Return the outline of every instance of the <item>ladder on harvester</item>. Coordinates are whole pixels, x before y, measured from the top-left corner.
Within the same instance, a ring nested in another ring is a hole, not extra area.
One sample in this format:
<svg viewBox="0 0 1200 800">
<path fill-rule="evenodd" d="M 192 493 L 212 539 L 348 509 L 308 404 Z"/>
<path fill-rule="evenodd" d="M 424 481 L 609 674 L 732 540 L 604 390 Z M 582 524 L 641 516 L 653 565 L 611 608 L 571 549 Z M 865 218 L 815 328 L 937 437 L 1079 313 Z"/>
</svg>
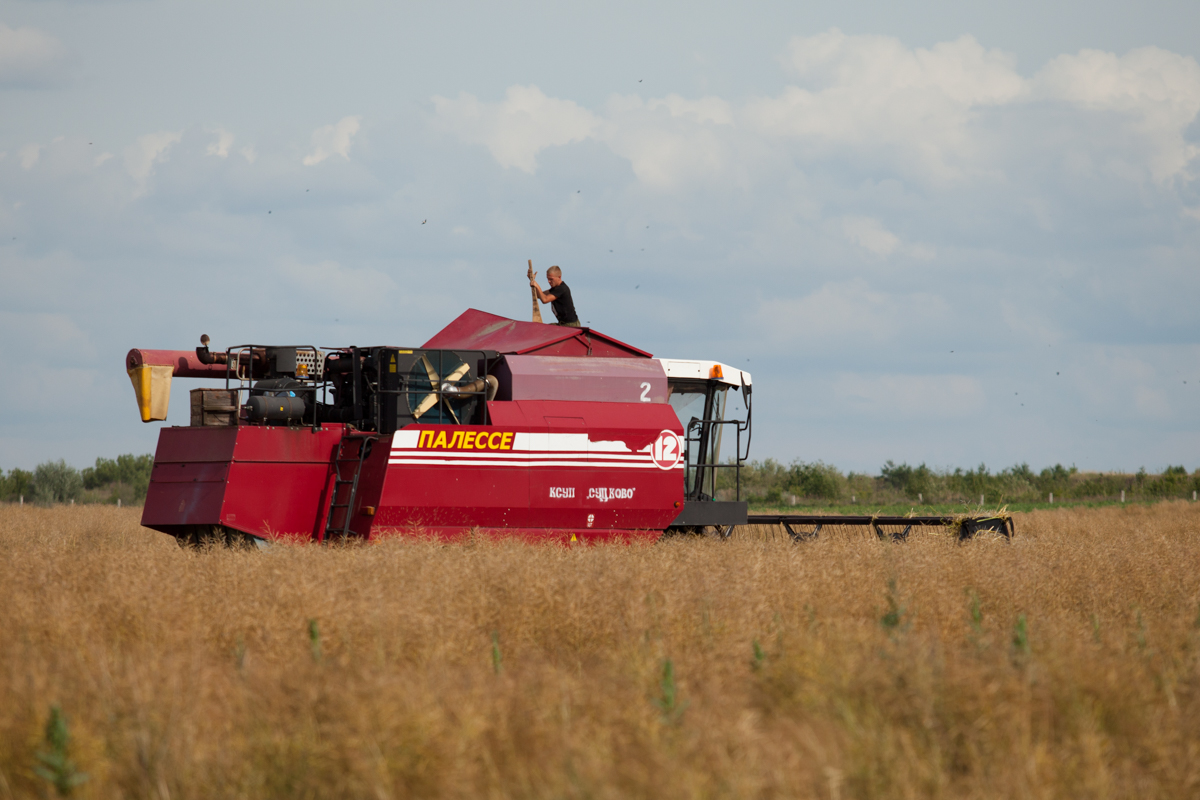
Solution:
<svg viewBox="0 0 1200 800">
<path fill-rule="evenodd" d="M 375 442 L 380 437 L 370 434 L 346 434 L 339 442 L 333 461 L 334 479 L 323 538 L 327 541 L 334 537 L 344 539 L 351 535 L 350 526 L 352 518 L 352 511 L 356 498 L 362 466 L 369 455 Z"/>
</svg>

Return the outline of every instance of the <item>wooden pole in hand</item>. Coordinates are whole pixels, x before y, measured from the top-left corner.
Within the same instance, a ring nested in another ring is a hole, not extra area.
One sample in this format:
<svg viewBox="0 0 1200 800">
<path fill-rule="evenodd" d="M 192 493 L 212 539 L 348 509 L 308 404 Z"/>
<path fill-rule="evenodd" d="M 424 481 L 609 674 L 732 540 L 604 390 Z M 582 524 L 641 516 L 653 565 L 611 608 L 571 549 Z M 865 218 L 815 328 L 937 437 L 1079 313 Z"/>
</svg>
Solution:
<svg viewBox="0 0 1200 800">
<path fill-rule="evenodd" d="M 531 284 L 530 288 L 532 297 L 532 321 L 536 323 L 543 323 L 540 311 L 538 294 L 535 288 Z M 532 260 L 530 259 L 528 263 L 529 264 L 527 276 L 530 281 L 534 280 L 535 274 L 532 269 Z"/>
</svg>

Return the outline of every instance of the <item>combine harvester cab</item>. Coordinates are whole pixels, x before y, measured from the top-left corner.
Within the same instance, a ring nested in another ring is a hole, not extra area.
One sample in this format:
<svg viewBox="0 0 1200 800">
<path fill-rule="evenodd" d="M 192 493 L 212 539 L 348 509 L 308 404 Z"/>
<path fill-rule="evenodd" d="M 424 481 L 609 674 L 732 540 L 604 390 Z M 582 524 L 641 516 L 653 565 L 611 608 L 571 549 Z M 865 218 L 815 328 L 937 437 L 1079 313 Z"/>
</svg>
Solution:
<svg viewBox="0 0 1200 800">
<path fill-rule="evenodd" d="M 141 524 L 191 544 L 204 539 L 322 541 L 410 534 L 457 538 L 474 531 L 553 541 L 657 539 L 665 530 L 746 524 L 746 504 L 740 501 L 740 467 L 748 454 L 750 420 L 724 420 L 728 390 L 742 391 L 750 409 L 750 374 L 715 362 L 663 360 L 593 330 L 519 322 L 470 309 L 421 347 L 351 347 L 328 351 L 310 347 L 247 345 L 212 353 L 205 336 L 196 352 L 131 350 L 126 363 L 144 421 L 165 419 L 172 377 L 216 378 L 225 385 L 191 391 L 191 426 L 162 429 Z M 716 501 L 718 471 L 733 471 L 734 501 Z M 721 464 L 722 441 L 733 457 Z"/>
</svg>

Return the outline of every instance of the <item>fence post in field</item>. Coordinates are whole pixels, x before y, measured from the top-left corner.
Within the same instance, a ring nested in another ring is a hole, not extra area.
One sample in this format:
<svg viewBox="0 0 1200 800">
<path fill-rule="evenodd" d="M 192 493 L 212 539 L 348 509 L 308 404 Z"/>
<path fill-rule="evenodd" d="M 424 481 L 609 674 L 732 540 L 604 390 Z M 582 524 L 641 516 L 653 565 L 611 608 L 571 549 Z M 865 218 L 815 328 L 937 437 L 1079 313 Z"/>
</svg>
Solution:
<svg viewBox="0 0 1200 800">
<path fill-rule="evenodd" d="M 921 493 L 919 493 L 918 498 L 920 503 L 923 503 L 923 494 Z"/>
<path fill-rule="evenodd" d="M 1194 503 L 1197 499 L 1197 490 L 1193 490 L 1193 501 Z"/>
<path fill-rule="evenodd" d="M 121 498 L 118 498 L 117 505 L 118 508 L 121 508 L 122 503 Z"/>
<path fill-rule="evenodd" d="M 19 495 L 19 505 L 22 506 L 23 506 L 23 495 Z"/>
<path fill-rule="evenodd" d="M 983 506 L 985 502 L 985 496 L 981 493 L 980 500 L 980 506 Z"/>
<path fill-rule="evenodd" d="M 1125 490 L 1121 490 L 1120 500 L 1121 504 L 1125 502 Z"/>
<path fill-rule="evenodd" d="M 1053 504 L 1054 500 L 1054 496 L 1052 491 L 1049 494 L 1049 504 Z"/>
</svg>

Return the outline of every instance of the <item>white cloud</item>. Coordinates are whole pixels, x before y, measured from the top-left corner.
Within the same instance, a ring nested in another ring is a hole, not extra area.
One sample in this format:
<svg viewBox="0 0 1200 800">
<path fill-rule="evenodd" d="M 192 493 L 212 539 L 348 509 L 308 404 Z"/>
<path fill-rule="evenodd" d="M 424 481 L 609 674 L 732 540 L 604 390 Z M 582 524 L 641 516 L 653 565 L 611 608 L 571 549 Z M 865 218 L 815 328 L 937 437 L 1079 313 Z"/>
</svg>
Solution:
<svg viewBox="0 0 1200 800">
<path fill-rule="evenodd" d="M 752 98 L 738 106 L 713 95 L 691 100 L 676 94 L 651 99 L 614 95 L 597 114 L 568 99 L 548 97 L 536 86 L 510 86 L 503 101 L 487 103 L 465 92 L 456 99 L 434 97 L 435 125 L 466 142 L 485 145 L 500 165 L 534 173 L 542 149 L 593 139 L 628 161 L 639 183 L 661 190 L 689 189 L 698 181 L 733 180 L 743 189 L 756 178 L 807 163 L 825 165 L 838 158 L 858 169 L 883 170 L 927 185 L 984 181 L 1000 184 L 1047 153 L 1053 166 L 1083 176 L 1098 174 L 1138 183 L 1147 172 L 1159 181 L 1187 173 L 1200 151 L 1184 134 L 1200 110 L 1200 68 L 1194 59 L 1147 47 L 1120 56 L 1091 50 L 1056 58 L 1032 79 L 1018 74 L 1013 56 L 965 36 L 927 48 L 909 48 L 892 36 L 849 36 L 835 29 L 815 36 L 792 38 L 784 63 L 798 81 L 773 96 Z M 1136 136 L 1121 136 L 1101 114 L 1124 114 Z M 878 234 L 858 240 L 874 252 L 898 246 Z M 914 244 L 913 256 L 928 257 L 930 250 Z"/>
<path fill-rule="evenodd" d="M 1028 94 L 1027 82 L 1015 71 L 1015 58 L 998 50 L 986 50 L 970 35 L 926 49 L 908 49 L 896 38 L 880 36 L 848 36 L 836 29 L 811 37 L 795 37 L 790 44 L 787 63 L 807 86 L 788 86 L 777 96 L 748 101 L 743 114 L 745 121 L 764 133 L 805 143 L 817 153 L 847 148 L 881 150 L 906 171 L 918 170 L 941 178 L 957 177 L 971 169 L 976 147 L 969 130 L 977 109 L 1011 103 Z"/>
<path fill-rule="evenodd" d="M 900 238 L 884 228 L 878 220 L 864 217 L 847 217 L 842 219 L 842 229 L 844 234 L 849 241 L 878 256 L 884 257 L 893 253 L 901 243 Z"/>
<path fill-rule="evenodd" d="M 733 113 L 728 103 L 716 97 L 705 97 L 692 102 L 677 95 L 669 95 L 665 98 L 645 101 L 636 96 L 614 96 L 607 104 L 605 121 L 596 136 L 607 143 L 614 153 L 627 159 L 640 182 L 658 189 L 672 189 L 697 180 L 709 180 L 722 174 L 729 160 L 728 128 L 733 124 Z"/>
<path fill-rule="evenodd" d="M 0 311 L 0 328 L 6 341 L 16 341 L 18 336 L 39 342 L 44 346 L 58 351 L 90 356 L 95 352 L 87 334 L 80 328 L 77 321 L 70 314 L 50 312 Z"/>
<path fill-rule="evenodd" d="M 134 180 L 137 187 L 134 195 L 144 194 L 147 183 L 156 163 L 165 161 L 167 152 L 171 146 L 182 140 L 182 131 L 178 132 L 163 131 L 140 136 L 134 144 L 124 150 L 124 161 L 127 172 Z"/>
<path fill-rule="evenodd" d="M 929 245 L 918 243 L 906 243 L 898 236 L 886 228 L 879 220 L 870 217 L 848 216 L 840 220 L 840 232 L 845 239 L 880 258 L 887 258 L 894 254 L 900 254 L 919 260 L 926 261 L 936 257 L 936 249 Z"/>
<path fill-rule="evenodd" d="M 1147 157 L 1154 180 L 1163 181 L 1185 172 L 1190 163 L 1200 155 L 1200 147 L 1185 140 L 1185 130 L 1200 113 L 1200 66 L 1193 58 L 1181 56 L 1155 47 L 1142 47 L 1122 56 L 1095 50 L 1083 50 L 1075 55 L 1062 55 L 1049 62 L 1036 76 L 1035 83 L 1042 96 L 1088 110 L 1115 112 L 1128 116 L 1134 129 L 1149 140 L 1151 151 Z"/>
<path fill-rule="evenodd" d="M 239 152 L 246 160 L 249 164 L 253 164 L 256 160 L 258 156 L 255 147 L 248 145 L 239 150 Z"/>
<path fill-rule="evenodd" d="M 37 163 L 40 157 L 41 146 L 37 144 L 30 144 L 21 148 L 18 152 L 22 168 L 26 170 L 32 169 Z"/>
<path fill-rule="evenodd" d="M 1136 409 L 1142 416 L 1159 419 L 1165 419 L 1171 416 L 1170 405 L 1165 396 L 1161 391 L 1144 386 L 1140 386 L 1135 389 L 1134 401 Z"/>
<path fill-rule="evenodd" d="M 233 134 L 223 129 L 219 128 L 212 132 L 216 135 L 216 140 L 209 144 L 206 149 L 206 155 L 226 158 L 229 154 L 230 150 L 235 138 Z"/>
<path fill-rule="evenodd" d="M 360 129 L 361 116 L 347 116 L 335 124 L 324 126 L 315 130 L 312 135 L 311 143 L 313 149 L 303 160 L 304 166 L 312 166 L 320 163 L 333 155 L 339 155 L 348 160 L 351 141 Z"/>
<path fill-rule="evenodd" d="M 14 29 L 0 22 L 0 85 L 37 85 L 52 81 L 57 77 L 65 57 L 65 48 L 56 38 L 34 28 L 24 27 Z"/>
<path fill-rule="evenodd" d="M 532 174 L 537 170 L 537 154 L 548 147 L 594 139 L 606 142 L 615 153 L 627 159 L 639 181 L 663 189 L 676 186 L 688 178 L 718 174 L 725 162 L 723 141 L 708 129 L 714 125 L 730 126 L 735 119 L 729 102 L 712 96 L 690 101 L 676 94 L 644 102 L 639 96 L 615 96 L 607 103 L 605 117 L 597 116 L 571 101 L 548 97 L 536 86 L 510 86 L 503 101 L 490 104 L 464 93 L 456 100 L 433 97 L 438 125 L 467 142 L 485 145 L 502 167 L 513 167 Z"/>
<path fill-rule="evenodd" d="M 663 108 L 667 109 L 673 117 L 687 118 L 694 122 L 699 123 L 732 124 L 734 120 L 732 108 L 728 102 L 721 98 L 709 96 L 694 100 L 688 100 L 677 94 L 671 94 L 661 99 L 652 99 L 645 104 L 651 111 Z"/>
<path fill-rule="evenodd" d="M 825 346 L 828 342 L 872 344 L 911 335 L 916 326 L 925 324 L 925 320 L 948 319 L 949 306 L 941 296 L 923 293 L 897 295 L 875 290 L 862 277 L 850 280 L 827 282 L 818 289 L 799 298 L 771 297 L 763 301 L 758 316 L 764 320 L 773 338 L 785 342 L 800 342 L 807 346 Z M 904 309 L 905 314 L 897 315 L 896 309 Z"/>
<path fill-rule="evenodd" d="M 836 28 L 812 37 L 794 37 L 789 44 L 789 56 L 785 61 L 801 79 L 823 91 L 848 87 L 861 95 L 879 98 L 889 94 L 915 92 L 919 94 L 936 93 L 961 106 L 1000 105 L 1020 97 L 1026 90 L 1025 82 L 1015 71 L 1015 58 L 996 49 L 986 50 L 971 36 L 965 35 L 952 42 L 942 42 L 929 49 L 908 49 L 897 38 L 882 36 L 847 36 Z"/>
<path fill-rule="evenodd" d="M 537 169 L 536 155 L 543 149 L 581 141 L 594 135 L 600 123 L 593 114 L 571 101 L 547 97 L 537 86 L 509 86 L 504 101 L 497 103 L 483 103 L 471 94 L 463 93 L 455 100 L 437 96 L 433 98 L 437 123 L 443 129 L 456 135 L 463 141 L 486 146 L 498 163 L 505 168 L 514 167 L 531 174 Z"/>
<path fill-rule="evenodd" d="M 707 96 L 692 100 L 676 94 L 645 100 L 637 96 L 613 96 L 599 116 L 564 98 L 548 97 L 535 86 L 510 86 L 503 102 L 487 103 L 465 93 L 455 100 L 433 97 L 436 125 L 466 142 L 485 145 L 500 165 L 535 173 L 538 153 L 548 147 L 597 138 L 628 161 L 639 181 L 658 188 L 678 188 L 692 179 L 723 175 L 732 159 L 780 142 L 799 144 L 807 157 L 823 157 L 833 150 L 867 151 L 886 158 L 903 172 L 941 180 L 990 170 L 989 164 L 977 163 L 981 144 L 972 130 L 978 110 L 1013 103 L 1030 95 L 1030 84 L 1015 71 L 1013 56 L 983 47 L 969 35 L 928 48 L 909 49 L 896 38 L 881 36 L 848 36 L 834 29 L 818 36 L 793 38 L 786 62 L 805 86 L 789 86 L 777 96 L 753 98 L 738 109 L 723 98 Z"/>
</svg>

